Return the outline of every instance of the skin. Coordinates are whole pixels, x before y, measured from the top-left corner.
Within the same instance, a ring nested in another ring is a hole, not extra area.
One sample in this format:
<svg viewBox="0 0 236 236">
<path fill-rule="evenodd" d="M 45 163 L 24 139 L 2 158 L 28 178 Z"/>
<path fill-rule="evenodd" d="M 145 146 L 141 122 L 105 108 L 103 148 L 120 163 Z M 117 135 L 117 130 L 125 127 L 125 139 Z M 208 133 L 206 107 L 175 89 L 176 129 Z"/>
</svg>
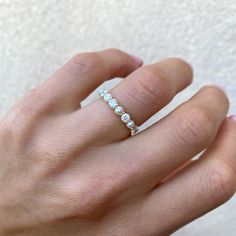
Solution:
<svg viewBox="0 0 236 236">
<path fill-rule="evenodd" d="M 217 86 L 207 86 L 202 88 L 194 96 L 158 122 L 135 136 L 129 137 L 129 131 L 103 100 L 99 100 L 81 109 L 80 102 L 105 81 L 117 77 L 126 78 L 110 91 L 132 116 L 139 126 L 170 102 L 174 96 L 192 82 L 193 72 L 189 64 L 178 58 L 170 58 L 154 64 L 143 66 L 141 60 L 116 49 L 109 49 L 92 53 L 83 53 L 76 56 L 46 81 L 25 95 L 6 115 L 0 123 L 0 235 L 9 236 L 46 236 L 86 235 L 101 236 L 144 236 L 169 235 L 181 227 L 224 203 L 234 194 L 236 185 L 236 120 L 234 116 L 226 117 L 229 103 L 225 93 Z M 192 161 L 192 157 L 205 150 L 198 160 Z"/>
</svg>

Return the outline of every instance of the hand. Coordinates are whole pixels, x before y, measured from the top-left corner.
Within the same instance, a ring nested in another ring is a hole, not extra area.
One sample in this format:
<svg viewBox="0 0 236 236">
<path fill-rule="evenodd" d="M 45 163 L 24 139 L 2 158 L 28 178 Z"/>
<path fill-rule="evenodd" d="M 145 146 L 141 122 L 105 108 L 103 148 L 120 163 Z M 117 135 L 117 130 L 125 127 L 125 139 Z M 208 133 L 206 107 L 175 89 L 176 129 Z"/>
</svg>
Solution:
<svg viewBox="0 0 236 236">
<path fill-rule="evenodd" d="M 129 236 L 168 235 L 194 219 L 213 209 L 230 198 L 235 191 L 236 181 L 236 124 L 235 117 L 225 118 L 228 107 L 228 101 L 223 91 L 215 86 L 208 86 L 203 88 L 189 100 L 154 125 L 134 136 L 130 137 L 129 130 L 102 99 L 80 109 L 80 102 L 106 80 L 116 77 L 127 77 L 110 92 L 131 115 L 139 126 L 170 102 L 173 97 L 192 82 L 192 69 L 185 61 L 175 58 L 167 59 L 155 64 L 143 66 L 140 60 L 118 50 L 112 49 L 99 52 L 78 54 L 47 81 L 24 96 L 3 119 L 0 124 L 0 235 L 12 235 L 63 236 L 67 235 L 94 236 Z M 207 148 L 199 160 L 192 161 L 191 158 Z"/>
</svg>

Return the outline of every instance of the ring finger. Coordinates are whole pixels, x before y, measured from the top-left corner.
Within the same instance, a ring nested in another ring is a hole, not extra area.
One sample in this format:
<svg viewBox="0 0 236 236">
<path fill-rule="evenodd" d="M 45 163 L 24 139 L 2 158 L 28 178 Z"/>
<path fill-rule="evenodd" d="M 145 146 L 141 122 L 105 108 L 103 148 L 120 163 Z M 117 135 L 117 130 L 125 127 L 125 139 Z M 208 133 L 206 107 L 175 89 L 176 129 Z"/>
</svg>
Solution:
<svg viewBox="0 0 236 236">
<path fill-rule="evenodd" d="M 111 91 L 112 96 L 118 101 L 118 104 L 122 106 L 126 112 L 130 114 L 132 119 L 135 121 L 136 125 L 140 125 L 171 101 L 173 97 L 191 83 L 193 74 L 192 70 L 189 64 L 182 60 L 177 58 L 170 58 L 172 59 L 167 59 L 155 64 L 144 66 L 131 74 Z M 97 133 L 101 137 L 104 142 L 121 140 L 129 136 L 131 131 L 121 122 L 119 117 L 113 112 L 105 102 L 100 99 L 96 102 L 77 112 L 82 116 L 85 117 L 90 129 Z"/>
</svg>

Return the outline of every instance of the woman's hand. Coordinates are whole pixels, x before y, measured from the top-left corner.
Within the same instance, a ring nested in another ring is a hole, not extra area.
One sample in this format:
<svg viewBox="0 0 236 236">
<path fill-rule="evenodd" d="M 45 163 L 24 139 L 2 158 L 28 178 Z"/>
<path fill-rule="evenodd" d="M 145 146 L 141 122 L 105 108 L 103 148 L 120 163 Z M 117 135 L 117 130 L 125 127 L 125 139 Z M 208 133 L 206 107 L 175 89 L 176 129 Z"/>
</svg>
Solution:
<svg viewBox="0 0 236 236">
<path fill-rule="evenodd" d="M 13 235 L 62 236 L 69 235 L 92 236 L 133 236 L 168 235 L 189 222 L 220 205 L 231 197 L 236 188 L 236 124 L 235 117 L 225 118 L 228 107 L 228 101 L 223 91 L 213 86 L 204 87 L 194 96 L 160 121 L 137 135 L 130 137 L 129 131 L 104 101 L 101 99 L 86 107 L 80 108 L 81 101 L 106 80 L 116 77 L 127 77 L 110 92 L 132 117 L 139 126 L 170 102 L 173 97 L 192 82 L 192 69 L 187 63 L 177 58 L 169 59 L 151 65 L 143 66 L 140 60 L 118 50 L 110 49 L 99 52 L 79 54 L 51 77 L 48 81 L 26 94 L 4 118 L 0 124 L 0 235 L 9 236 Z M 191 161 L 191 158 L 207 148 L 199 160 Z"/>
</svg>

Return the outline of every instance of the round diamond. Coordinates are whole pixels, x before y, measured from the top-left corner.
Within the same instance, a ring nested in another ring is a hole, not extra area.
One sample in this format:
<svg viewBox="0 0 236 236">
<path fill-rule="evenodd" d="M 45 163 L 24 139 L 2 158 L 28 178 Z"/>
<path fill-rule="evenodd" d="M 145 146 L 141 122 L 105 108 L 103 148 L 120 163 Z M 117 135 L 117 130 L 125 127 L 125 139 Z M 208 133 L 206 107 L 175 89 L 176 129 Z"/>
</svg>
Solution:
<svg viewBox="0 0 236 236">
<path fill-rule="evenodd" d="M 98 92 L 101 97 L 105 97 L 103 96 L 108 93 L 105 89 L 100 89 L 102 90 L 98 90 L 100 91 Z"/>
<path fill-rule="evenodd" d="M 132 121 L 130 121 L 127 123 L 127 127 L 131 129 L 135 127 L 135 125 L 134 121 L 130 120 Z"/>
<path fill-rule="evenodd" d="M 104 101 L 109 102 L 112 98 L 111 94 L 108 93 L 103 96 Z"/>
<path fill-rule="evenodd" d="M 118 105 L 115 109 L 115 112 L 116 114 L 121 116 L 124 112 L 124 111 L 123 107 L 119 106 Z"/>
<path fill-rule="evenodd" d="M 118 106 L 118 104 L 116 100 L 117 99 L 111 99 L 109 102 L 109 106 L 114 109 L 114 108 Z"/>
<path fill-rule="evenodd" d="M 130 115 L 128 113 L 124 113 L 121 117 L 122 122 L 127 123 L 130 121 Z"/>
</svg>

